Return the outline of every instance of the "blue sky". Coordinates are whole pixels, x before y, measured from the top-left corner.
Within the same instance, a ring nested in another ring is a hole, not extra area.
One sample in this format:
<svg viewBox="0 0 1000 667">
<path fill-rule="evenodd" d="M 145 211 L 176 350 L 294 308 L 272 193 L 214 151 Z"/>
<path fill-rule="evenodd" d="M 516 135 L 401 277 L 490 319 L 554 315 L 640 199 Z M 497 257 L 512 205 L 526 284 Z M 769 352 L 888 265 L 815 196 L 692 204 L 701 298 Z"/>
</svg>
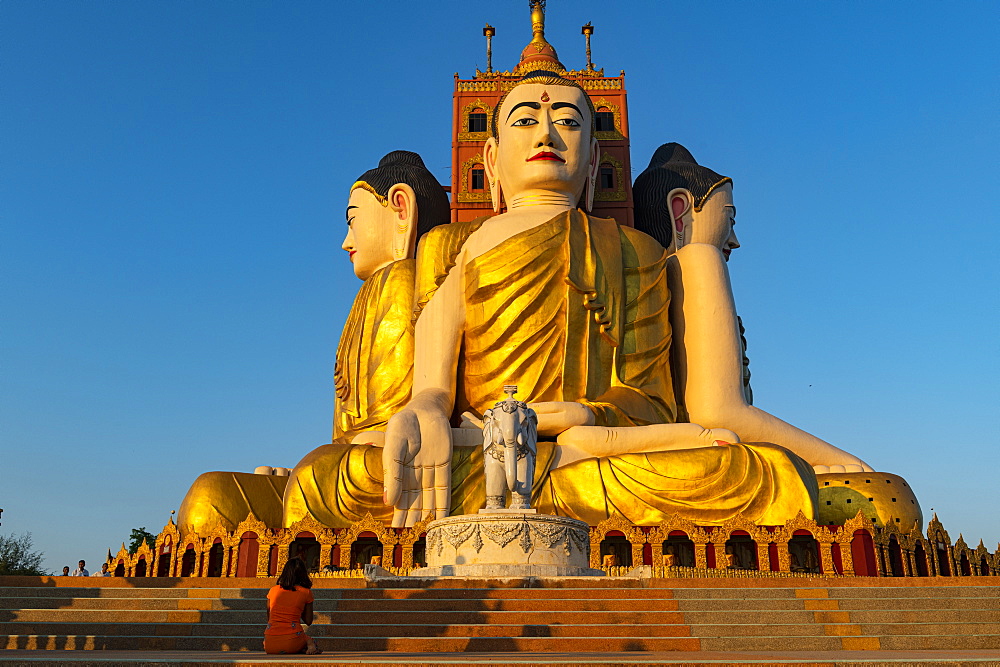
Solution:
<svg viewBox="0 0 1000 667">
<path fill-rule="evenodd" d="M 494 64 L 510 68 L 531 36 L 526 3 L 131 2 L 7 2 L 0 3 L 0 313 L 0 502 L 3 533 L 31 531 L 52 570 L 82 558 L 95 563 L 140 525 L 157 533 L 198 473 L 293 464 L 329 437 L 333 403 L 332 368 L 339 333 L 359 283 L 341 249 L 348 186 L 390 149 L 416 150 L 442 182 L 449 182 L 452 75 L 485 66 L 482 25 L 495 25 Z M 741 242 L 729 266 L 748 335 L 756 404 L 911 482 L 928 517 L 933 507 L 954 536 L 995 548 L 1000 534 L 994 487 L 1000 457 L 1000 292 L 996 259 L 1000 93 L 999 15 L 989 3 L 876 3 L 606 2 L 551 0 L 547 35 L 568 67 L 585 63 L 580 25 L 594 21 L 593 61 L 608 72 L 626 70 L 635 174 L 659 143 L 679 140 L 704 164 L 734 178 Z"/>
</svg>

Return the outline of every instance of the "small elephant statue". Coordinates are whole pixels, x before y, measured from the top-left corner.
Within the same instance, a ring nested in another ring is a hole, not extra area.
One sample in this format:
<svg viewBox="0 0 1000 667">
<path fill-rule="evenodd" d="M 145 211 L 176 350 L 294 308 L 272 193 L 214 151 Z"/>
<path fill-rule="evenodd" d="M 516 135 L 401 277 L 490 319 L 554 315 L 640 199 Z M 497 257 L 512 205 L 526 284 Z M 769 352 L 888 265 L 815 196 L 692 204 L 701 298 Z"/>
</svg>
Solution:
<svg viewBox="0 0 1000 667">
<path fill-rule="evenodd" d="M 513 399 L 517 391 L 517 385 L 504 385 L 504 391 L 509 397 L 495 404 L 494 408 L 485 411 L 483 419 L 485 479 L 486 489 L 486 510 L 504 509 L 506 505 L 506 493 L 508 488 L 513 494 L 512 510 L 529 510 L 537 449 L 537 415 L 526 403 Z"/>
</svg>

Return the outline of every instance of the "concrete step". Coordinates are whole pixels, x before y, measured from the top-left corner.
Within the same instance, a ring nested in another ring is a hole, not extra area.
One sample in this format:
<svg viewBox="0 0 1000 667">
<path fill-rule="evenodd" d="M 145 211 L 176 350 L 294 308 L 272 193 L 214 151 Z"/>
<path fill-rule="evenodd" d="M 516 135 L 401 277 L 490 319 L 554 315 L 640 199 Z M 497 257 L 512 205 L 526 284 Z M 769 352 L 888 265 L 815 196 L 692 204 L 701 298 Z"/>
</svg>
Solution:
<svg viewBox="0 0 1000 667">
<path fill-rule="evenodd" d="M 651 611 L 673 611 L 677 609 L 677 601 L 669 599 L 596 599 L 559 599 L 555 600 L 535 599 L 463 599 L 341 600 L 317 599 L 314 606 L 319 611 L 361 611 L 381 609 L 390 609 L 394 612 L 455 611 L 560 611 L 569 608 L 580 611 L 605 611 L 625 609 L 641 609 Z M 51 598 L 20 599 L 21 604 L 8 606 L 6 610 L 49 609 L 86 610 L 234 610 L 260 611 L 266 608 L 264 599 L 154 598 L 85 598 L 77 599 Z"/>
<path fill-rule="evenodd" d="M 688 626 L 676 624 L 593 624 L 589 625 L 571 624 L 461 624 L 435 625 L 423 623 L 400 623 L 389 626 L 362 625 L 352 624 L 324 625 L 316 624 L 310 628 L 309 634 L 314 637 L 492 637 L 504 636 L 559 637 L 628 637 L 632 636 L 651 637 L 679 637 L 692 636 Z M 120 624 L 108 623 L 34 623 L 24 624 L 0 623 L 0 636 L 19 634 L 34 635 L 152 636 L 247 637 L 261 637 L 265 625 L 231 624 L 172 624 L 166 625 L 142 623 Z"/>
<path fill-rule="evenodd" d="M 325 652 L 362 651 L 426 652 L 456 651 L 492 652 L 499 651 L 577 652 L 620 651 L 699 651 L 699 639 L 687 637 L 530 637 L 508 636 L 504 637 L 318 637 L 317 643 Z M 192 637 L 49 635 L 13 635 L 0 639 L 6 649 L 57 650 L 118 650 L 261 651 L 263 637 Z"/>
<path fill-rule="evenodd" d="M 508 611 L 459 612 L 437 611 L 420 612 L 419 617 L 425 622 L 436 625 L 498 623 L 509 625 L 567 623 L 586 624 L 633 623 L 684 624 L 683 616 L 679 612 L 657 611 L 582 611 L 569 610 L 561 612 L 543 611 L 526 612 Z M 120 623 L 203 623 L 222 624 L 241 623 L 260 625 L 264 623 L 264 609 L 252 611 L 144 611 L 140 610 L 115 612 L 113 620 Z M 64 622 L 99 623 L 109 621 L 109 612 L 98 610 L 53 610 L 41 609 L 10 612 L 11 616 L 4 619 L 8 622 L 30 623 L 35 622 Z M 362 624 L 383 625 L 389 618 L 394 622 L 401 620 L 393 616 L 391 611 L 325 612 L 321 610 L 315 613 L 315 624 Z"/>
</svg>

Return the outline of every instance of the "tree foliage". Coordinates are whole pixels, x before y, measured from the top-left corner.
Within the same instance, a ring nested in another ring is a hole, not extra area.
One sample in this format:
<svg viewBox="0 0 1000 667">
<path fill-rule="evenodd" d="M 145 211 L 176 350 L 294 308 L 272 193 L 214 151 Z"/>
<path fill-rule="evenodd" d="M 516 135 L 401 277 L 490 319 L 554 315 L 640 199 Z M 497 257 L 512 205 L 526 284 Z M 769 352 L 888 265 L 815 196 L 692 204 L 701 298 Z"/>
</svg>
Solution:
<svg viewBox="0 0 1000 667">
<path fill-rule="evenodd" d="M 38 551 L 33 551 L 33 544 L 31 534 L 26 532 L 18 536 L 14 535 L 6 536 L 0 535 L 0 575 L 19 575 L 38 576 L 50 574 L 42 568 L 43 554 Z"/>
<path fill-rule="evenodd" d="M 144 542 L 152 549 L 155 543 L 155 536 L 147 531 L 144 527 L 132 529 L 129 544 L 128 551 L 130 555 L 134 555 Z"/>
</svg>

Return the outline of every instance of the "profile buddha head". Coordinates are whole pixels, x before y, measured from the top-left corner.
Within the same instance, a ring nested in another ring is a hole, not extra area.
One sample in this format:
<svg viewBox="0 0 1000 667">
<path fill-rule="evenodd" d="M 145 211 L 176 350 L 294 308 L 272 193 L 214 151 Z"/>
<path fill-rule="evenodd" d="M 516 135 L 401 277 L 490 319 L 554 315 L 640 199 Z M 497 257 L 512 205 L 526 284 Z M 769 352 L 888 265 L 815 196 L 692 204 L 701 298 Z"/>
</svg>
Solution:
<svg viewBox="0 0 1000 667">
<path fill-rule="evenodd" d="M 704 243 L 720 248 L 728 262 L 731 251 L 740 246 L 734 231 L 736 211 L 733 201 L 732 179 L 699 164 L 688 150 L 678 143 L 668 143 L 659 147 L 654 153 L 647 168 L 636 178 L 633 187 L 635 207 L 635 228 L 653 237 L 669 251 L 674 251 L 689 243 Z"/>
<path fill-rule="evenodd" d="M 348 230 L 341 247 L 349 253 L 356 276 L 365 280 L 382 268 L 396 261 L 414 257 L 417 242 L 422 235 L 433 227 L 448 222 L 450 209 L 448 199 L 441 185 L 425 166 L 419 155 L 408 151 L 393 151 L 384 156 L 377 167 L 364 172 L 351 187 L 346 213 Z"/>
<path fill-rule="evenodd" d="M 559 193 L 574 206 L 582 204 L 589 210 L 598 166 L 598 143 L 594 136 L 595 116 L 593 105 L 587 93 L 575 82 L 548 71 L 538 70 L 523 76 L 501 99 L 492 113 L 492 137 L 487 140 L 484 151 L 484 163 L 495 211 L 499 211 L 502 197 L 510 208 L 539 202 L 538 196 L 547 193 Z"/>
</svg>

